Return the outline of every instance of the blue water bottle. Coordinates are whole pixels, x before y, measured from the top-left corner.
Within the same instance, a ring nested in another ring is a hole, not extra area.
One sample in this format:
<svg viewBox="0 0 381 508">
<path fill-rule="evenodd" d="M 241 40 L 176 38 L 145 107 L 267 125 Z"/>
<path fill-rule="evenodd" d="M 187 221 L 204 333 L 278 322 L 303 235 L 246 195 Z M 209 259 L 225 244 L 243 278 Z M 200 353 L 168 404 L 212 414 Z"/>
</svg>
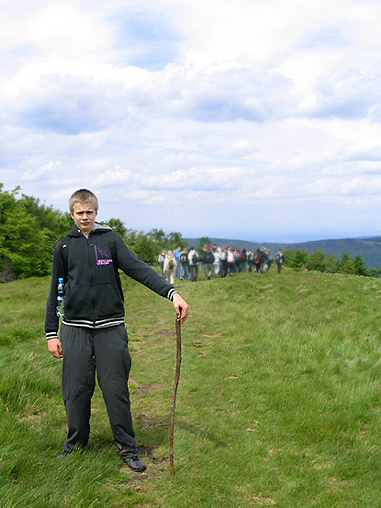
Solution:
<svg viewBox="0 0 381 508">
<path fill-rule="evenodd" d="M 63 317 L 64 315 L 64 300 L 65 290 L 64 281 L 63 277 L 58 279 L 57 292 L 57 305 L 56 310 L 58 318 L 59 317 Z"/>
</svg>

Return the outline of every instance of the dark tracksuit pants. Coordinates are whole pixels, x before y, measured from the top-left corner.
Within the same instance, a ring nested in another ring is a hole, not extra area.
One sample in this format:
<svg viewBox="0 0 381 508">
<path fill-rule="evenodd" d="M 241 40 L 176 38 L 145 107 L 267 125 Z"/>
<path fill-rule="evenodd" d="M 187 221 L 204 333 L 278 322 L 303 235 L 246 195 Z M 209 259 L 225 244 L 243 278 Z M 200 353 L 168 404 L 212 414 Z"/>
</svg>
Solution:
<svg viewBox="0 0 381 508">
<path fill-rule="evenodd" d="M 190 271 L 190 275 L 191 281 L 195 281 L 197 279 L 198 275 L 198 265 L 196 264 L 194 265 L 189 265 Z"/>
<path fill-rule="evenodd" d="M 221 260 L 221 276 L 225 278 L 228 272 L 228 264 L 227 260 Z"/>
<path fill-rule="evenodd" d="M 101 329 L 92 329 L 69 326 L 62 324 L 60 332 L 63 354 L 62 388 L 67 418 L 68 428 L 67 438 L 64 445 L 64 450 L 72 450 L 78 446 L 85 446 L 89 440 L 91 399 L 95 388 L 95 369 L 97 373 L 98 382 L 103 394 L 114 439 L 121 454 L 127 456 L 136 455 L 136 445 L 132 422 L 128 385 L 128 380 L 131 362 L 128 346 L 128 337 L 124 325 L 120 325 Z"/>
</svg>

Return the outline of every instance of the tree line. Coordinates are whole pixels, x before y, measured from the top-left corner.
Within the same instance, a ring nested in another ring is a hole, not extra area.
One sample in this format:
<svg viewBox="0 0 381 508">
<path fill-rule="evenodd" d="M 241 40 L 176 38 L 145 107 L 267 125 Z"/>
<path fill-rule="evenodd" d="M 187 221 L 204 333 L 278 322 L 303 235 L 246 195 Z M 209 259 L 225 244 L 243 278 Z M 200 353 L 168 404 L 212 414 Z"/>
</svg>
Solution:
<svg viewBox="0 0 381 508">
<path fill-rule="evenodd" d="M 364 261 L 361 255 L 357 255 L 352 258 L 347 252 L 343 253 L 341 257 L 337 258 L 331 254 L 326 254 L 319 249 L 315 249 L 309 253 L 304 249 L 290 250 L 284 250 L 285 261 L 287 266 L 297 270 L 310 270 L 330 273 L 351 274 L 365 276 L 381 276 L 381 267 L 366 269 Z"/>
<path fill-rule="evenodd" d="M 72 228 L 74 224 L 69 212 L 63 212 L 41 203 L 39 199 L 23 194 L 19 186 L 11 191 L 5 191 L 0 182 L 0 279 L 4 282 L 20 278 L 45 276 L 50 274 L 54 248 L 56 244 Z M 140 259 L 151 265 L 155 264 L 161 251 L 170 249 L 174 250 L 179 246 L 188 248 L 187 241 L 180 232 L 165 233 L 163 229 L 152 229 L 147 234 L 133 229 L 128 229 L 120 219 L 113 218 L 104 222 L 119 234 Z M 353 274 L 369 276 L 381 276 L 381 268 L 375 269 L 367 269 L 361 256 L 352 257 L 345 253 L 338 259 L 319 250 L 314 250 L 310 254 L 302 248 L 295 251 L 287 250 L 284 253 L 287 266 L 296 269 L 317 270 L 323 272 Z M 202 236 L 199 241 L 199 250 L 205 244 L 210 245 L 210 239 Z"/>
</svg>

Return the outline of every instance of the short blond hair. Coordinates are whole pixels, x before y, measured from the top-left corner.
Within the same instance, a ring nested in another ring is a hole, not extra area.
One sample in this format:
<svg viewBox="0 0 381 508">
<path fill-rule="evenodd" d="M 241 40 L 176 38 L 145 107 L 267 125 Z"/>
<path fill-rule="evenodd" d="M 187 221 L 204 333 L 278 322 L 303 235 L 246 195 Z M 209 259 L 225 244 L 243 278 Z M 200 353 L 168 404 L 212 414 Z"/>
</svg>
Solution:
<svg viewBox="0 0 381 508">
<path fill-rule="evenodd" d="M 91 203 L 94 207 L 96 213 L 98 210 L 98 200 L 95 194 L 89 190 L 85 189 L 80 189 L 75 192 L 72 195 L 69 199 L 69 208 L 71 213 L 73 213 L 74 209 L 74 204 L 78 202 L 83 203 Z"/>
</svg>

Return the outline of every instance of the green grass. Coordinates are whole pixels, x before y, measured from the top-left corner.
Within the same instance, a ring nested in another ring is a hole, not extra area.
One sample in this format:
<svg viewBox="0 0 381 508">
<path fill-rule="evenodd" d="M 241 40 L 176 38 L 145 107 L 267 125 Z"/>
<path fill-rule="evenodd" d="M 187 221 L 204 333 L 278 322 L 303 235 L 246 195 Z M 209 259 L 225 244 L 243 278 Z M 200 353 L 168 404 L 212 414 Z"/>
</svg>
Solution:
<svg viewBox="0 0 381 508">
<path fill-rule="evenodd" d="M 126 468 L 116 454 L 101 393 L 97 387 L 93 401 L 92 430 L 88 449 L 72 454 L 64 463 L 53 460 L 61 450 L 67 429 L 60 387 L 61 361 L 49 356 L 43 333 L 45 303 L 49 287 L 49 279 L 31 279 L 0 285 L 0 499 L 2 508 L 31 507 L 107 507 L 166 508 L 275 506 L 285 508 L 306 507 L 379 507 L 381 498 L 380 399 L 381 279 L 292 271 L 287 269 L 281 274 L 238 274 L 233 278 L 205 280 L 203 273 L 197 283 L 177 281 L 176 286 L 190 305 L 190 316 L 182 328 L 183 358 L 177 398 L 174 442 L 175 476 L 169 474 L 169 423 L 176 354 L 173 305 L 127 278 L 123 278 L 126 303 L 126 320 L 133 363 L 130 382 L 133 417 L 140 451 L 148 466 L 147 472 L 138 476 Z"/>
</svg>

